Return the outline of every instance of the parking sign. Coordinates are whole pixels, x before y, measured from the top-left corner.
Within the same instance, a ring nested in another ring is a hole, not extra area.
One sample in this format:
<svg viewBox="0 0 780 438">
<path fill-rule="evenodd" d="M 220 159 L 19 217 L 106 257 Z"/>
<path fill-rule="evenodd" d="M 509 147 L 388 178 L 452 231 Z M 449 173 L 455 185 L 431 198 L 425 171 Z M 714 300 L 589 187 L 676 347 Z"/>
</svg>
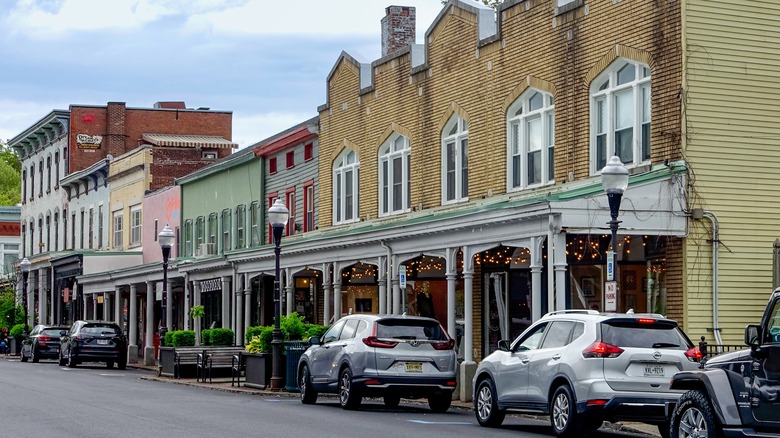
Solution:
<svg viewBox="0 0 780 438">
<path fill-rule="evenodd" d="M 609 281 L 605 283 L 605 295 L 604 300 L 605 312 L 617 312 L 617 282 L 613 281 Z"/>
<path fill-rule="evenodd" d="M 400 265 L 399 268 L 399 275 L 400 287 L 402 288 L 406 288 L 406 270 L 405 265 Z"/>
</svg>

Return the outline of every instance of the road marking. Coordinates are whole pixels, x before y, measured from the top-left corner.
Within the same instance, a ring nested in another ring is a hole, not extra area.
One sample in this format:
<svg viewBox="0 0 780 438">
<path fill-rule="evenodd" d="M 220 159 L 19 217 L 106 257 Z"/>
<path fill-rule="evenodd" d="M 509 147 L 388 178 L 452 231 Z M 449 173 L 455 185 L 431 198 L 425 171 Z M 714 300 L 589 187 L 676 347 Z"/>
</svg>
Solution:
<svg viewBox="0 0 780 438">
<path fill-rule="evenodd" d="M 117 377 L 122 377 L 126 375 L 122 374 L 107 374 L 99 373 L 100 376 Z"/>
<path fill-rule="evenodd" d="M 299 400 L 290 398 L 292 399 L 266 399 L 263 401 L 272 402 L 298 402 Z"/>
<path fill-rule="evenodd" d="M 442 421 L 434 421 L 414 420 L 406 420 L 413 423 L 424 424 L 448 425 L 469 425 L 472 423 L 466 422 Z"/>
</svg>

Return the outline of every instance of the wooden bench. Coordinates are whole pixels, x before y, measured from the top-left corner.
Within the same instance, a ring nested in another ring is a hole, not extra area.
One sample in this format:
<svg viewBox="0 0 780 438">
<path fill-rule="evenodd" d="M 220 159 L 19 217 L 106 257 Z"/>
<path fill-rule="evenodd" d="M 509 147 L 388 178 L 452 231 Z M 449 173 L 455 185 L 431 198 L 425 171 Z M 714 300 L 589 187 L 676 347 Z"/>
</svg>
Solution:
<svg viewBox="0 0 780 438">
<path fill-rule="evenodd" d="M 186 370 L 190 368 L 194 370 L 197 378 L 200 371 L 199 362 L 199 356 L 204 351 L 203 347 L 160 347 L 160 362 L 158 370 L 158 375 L 173 377 L 178 379 L 182 377 Z"/>
<path fill-rule="evenodd" d="M 245 377 L 246 367 L 246 357 L 243 351 L 237 354 L 233 355 L 231 373 L 231 386 L 241 386 L 241 378 Z"/>
<path fill-rule="evenodd" d="M 199 370 L 198 375 L 199 381 L 205 382 L 207 377 L 210 383 L 212 383 L 212 376 L 215 370 L 232 370 L 233 366 L 233 356 L 240 354 L 245 349 L 242 347 L 212 347 L 204 350 L 200 353 L 198 362 Z"/>
</svg>

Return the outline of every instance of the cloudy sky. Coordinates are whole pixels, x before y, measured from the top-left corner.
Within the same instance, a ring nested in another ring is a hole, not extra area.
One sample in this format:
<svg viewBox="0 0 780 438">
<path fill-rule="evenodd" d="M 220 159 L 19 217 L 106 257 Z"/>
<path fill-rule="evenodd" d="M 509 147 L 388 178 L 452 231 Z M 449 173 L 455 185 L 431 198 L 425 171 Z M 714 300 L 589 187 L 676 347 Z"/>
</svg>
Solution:
<svg viewBox="0 0 780 438">
<path fill-rule="evenodd" d="M 415 6 L 417 15 L 417 42 L 422 43 L 424 34 L 442 8 L 440 0 L 307 0 L 285 1 L 255 0 L 0 0 L 0 139 L 6 141 L 14 137 L 54 109 L 68 109 L 70 104 L 104 105 L 110 101 L 126 102 L 129 107 L 152 107 L 155 102 L 168 100 L 185 101 L 189 108 L 205 107 L 233 111 L 233 140 L 245 147 L 316 115 L 316 107 L 325 103 L 325 80 L 343 49 L 361 61 L 370 62 L 380 57 L 380 22 L 388 5 Z"/>
</svg>

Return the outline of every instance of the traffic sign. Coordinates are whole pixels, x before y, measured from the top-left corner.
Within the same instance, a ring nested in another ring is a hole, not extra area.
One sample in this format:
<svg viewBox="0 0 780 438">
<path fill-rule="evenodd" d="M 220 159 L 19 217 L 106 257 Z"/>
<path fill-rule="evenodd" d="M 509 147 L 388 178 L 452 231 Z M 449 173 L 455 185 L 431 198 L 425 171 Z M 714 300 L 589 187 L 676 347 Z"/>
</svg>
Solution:
<svg viewBox="0 0 780 438">
<path fill-rule="evenodd" d="M 406 268 L 403 264 L 399 266 L 399 274 L 400 288 L 406 288 Z"/>
<path fill-rule="evenodd" d="M 614 251 L 611 250 L 607 252 L 607 280 L 609 281 L 613 281 L 614 279 Z"/>
<path fill-rule="evenodd" d="M 604 308 L 605 312 L 617 312 L 617 282 L 613 281 L 607 281 L 605 284 Z"/>
</svg>

